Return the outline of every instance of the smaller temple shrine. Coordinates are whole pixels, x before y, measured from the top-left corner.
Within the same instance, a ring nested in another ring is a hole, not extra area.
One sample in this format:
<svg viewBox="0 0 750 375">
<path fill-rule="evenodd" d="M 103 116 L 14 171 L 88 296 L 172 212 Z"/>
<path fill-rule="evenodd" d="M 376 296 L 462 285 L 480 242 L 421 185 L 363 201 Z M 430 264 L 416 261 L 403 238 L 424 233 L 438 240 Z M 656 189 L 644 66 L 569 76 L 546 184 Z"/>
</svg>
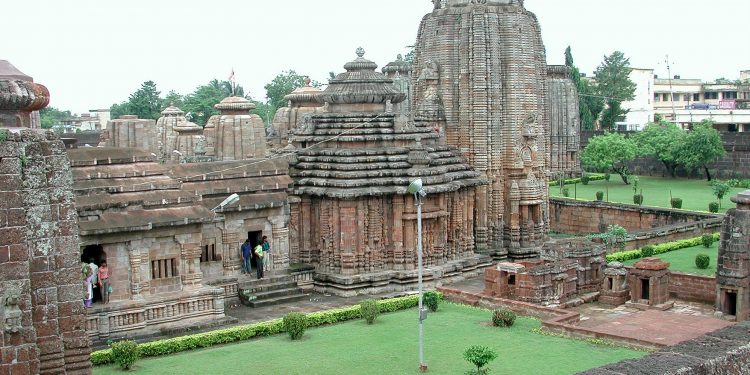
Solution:
<svg viewBox="0 0 750 375">
<path fill-rule="evenodd" d="M 631 297 L 628 305 L 641 309 L 649 309 L 666 310 L 674 306 L 674 301 L 669 301 L 669 277 L 670 273 L 669 268 L 670 264 L 665 262 L 658 258 L 650 257 L 641 260 L 635 264 L 628 274 L 628 281 Z"/>
<path fill-rule="evenodd" d="M 283 98 L 288 101 L 288 107 L 278 108 L 268 132 L 268 143 L 270 148 L 276 150 L 287 146 L 289 139 L 290 131 L 298 126 L 299 123 L 305 118 L 305 114 L 312 114 L 321 111 L 322 104 L 317 99 L 321 92 L 321 90 L 311 85 L 312 81 L 306 76 L 303 86 L 296 89 L 291 93 Z"/>
<path fill-rule="evenodd" d="M 417 281 L 416 225 L 417 211 L 415 198 L 405 193 L 408 183 L 417 178 L 423 178 L 427 195 L 423 204 L 423 245 L 426 270 L 425 281 L 433 284 L 472 272 L 489 262 L 489 258 L 474 254 L 473 208 L 475 188 L 487 182 L 463 160 L 458 152 L 442 143 L 440 133 L 420 122 L 412 122 L 395 111 L 394 106 L 405 100 L 406 94 L 396 89 L 391 79 L 376 71 L 377 64 L 364 58 L 364 50 L 359 48 L 356 59 L 344 65 L 346 72 L 338 75 L 315 99 L 324 104 L 320 112 L 305 113 L 291 132 L 291 149 L 296 150 L 290 164 L 290 174 L 294 180 L 290 229 L 292 261 L 313 264 L 316 268 L 315 289 L 341 295 L 353 295 L 411 288 Z"/>
<path fill-rule="evenodd" d="M 249 113 L 256 105 L 245 98 L 232 96 L 224 99 L 214 106 L 222 114 L 210 117 L 204 130 L 204 135 L 207 141 L 206 156 L 212 157 L 217 161 L 225 161 L 255 159 L 264 158 L 266 154 L 266 132 L 262 119 L 257 115 Z"/>
</svg>

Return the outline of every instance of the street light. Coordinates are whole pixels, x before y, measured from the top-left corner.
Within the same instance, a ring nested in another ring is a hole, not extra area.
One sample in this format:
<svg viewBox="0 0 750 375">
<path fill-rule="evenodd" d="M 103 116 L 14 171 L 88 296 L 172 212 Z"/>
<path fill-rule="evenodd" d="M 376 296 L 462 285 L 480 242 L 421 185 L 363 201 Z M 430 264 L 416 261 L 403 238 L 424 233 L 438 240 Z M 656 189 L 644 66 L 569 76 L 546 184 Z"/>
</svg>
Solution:
<svg viewBox="0 0 750 375">
<path fill-rule="evenodd" d="M 213 212 L 221 207 L 222 211 L 225 206 L 231 205 L 239 201 L 240 198 L 238 194 L 234 193 L 228 197 L 222 202 L 217 206 L 210 210 Z"/>
<path fill-rule="evenodd" d="M 424 360 L 423 339 L 423 322 L 427 316 L 427 312 L 423 307 L 423 270 L 422 247 L 422 199 L 427 195 L 423 188 L 423 183 L 421 179 L 417 178 L 410 183 L 407 189 L 408 193 L 413 194 L 417 208 L 417 243 L 418 265 L 418 291 L 419 327 L 419 368 L 420 372 L 426 372 L 428 368 Z"/>
</svg>

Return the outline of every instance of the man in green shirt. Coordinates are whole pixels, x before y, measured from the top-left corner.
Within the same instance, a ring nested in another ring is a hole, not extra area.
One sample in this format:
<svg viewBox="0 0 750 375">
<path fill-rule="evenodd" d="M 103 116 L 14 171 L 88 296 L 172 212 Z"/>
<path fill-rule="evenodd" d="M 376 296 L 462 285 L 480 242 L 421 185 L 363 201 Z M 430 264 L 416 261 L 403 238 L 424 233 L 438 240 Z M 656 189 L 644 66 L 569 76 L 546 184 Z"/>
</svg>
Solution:
<svg viewBox="0 0 750 375">
<path fill-rule="evenodd" d="M 261 243 L 258 243 L 253 250 L 256 256 L 257 274 L 257 279 L 262 279 L 263 277 L 263 258 L 264 254 L 263 247 Z"/>
</svg>

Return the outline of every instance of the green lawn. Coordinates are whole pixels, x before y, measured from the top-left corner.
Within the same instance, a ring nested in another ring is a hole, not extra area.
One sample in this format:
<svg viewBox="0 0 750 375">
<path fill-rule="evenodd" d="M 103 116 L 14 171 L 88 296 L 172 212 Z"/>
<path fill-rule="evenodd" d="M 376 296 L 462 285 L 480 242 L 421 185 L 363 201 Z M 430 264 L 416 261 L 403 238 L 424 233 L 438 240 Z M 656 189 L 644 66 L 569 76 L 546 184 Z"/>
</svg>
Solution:
<svg viewBox="0 0 750 375">
<path fill-rule="evenodd" d="M 659 207 L 670 208 L 670 189 L 673 197 L 683 199 L 682 209 L 691 210 L 708 211 L 708 204 L 716 200 L 711 187 L 707 181 L 692 179 L 678 179 L 640 176 L 639 193 L 641 188 L 644 196 L 643 205 Z M 575 185 L 565 185 L 569 190 L 569 197 L 573 198 L 576 193 L 578 199 L 595 200 L 597 191 L 604 191 L 606 200 L 607 189 L 609 201 L 613 202 L 633 204 L 633 194 L 632 185 L 625 185 L 619 175 L 612 174 L 610 181 L 592 181 L 587 185 L 579 184 Z M 728 194 L 723 200 L 720 212 L 726 212 L 727 208 L 735 208 L 735 204 L 728 199 L 746 189 L 732 188 Z M 550 186 L 550 194 L 555 197 L 563 197 L 558 186 Z"/>
<path fill-rule="evenodd" d="M 138 374 L 418 374 L 417 317 L 416 308 L 380 316 L 374 325 L 368 326 L 361 320 L 308 330 L 300 341 L 292 342 L 285 334 L 229 345 L 158 358 L 139 360 L 135 369 Z M 472 345 L 491 346 L 500 356 L 489 365 L 492 374 L 570 374 L 626 359 L 642 357 L 645 352 L 595 345 L 585 341 L 546 336 L 529 332 L 540 325 L 540 321 L 528 318 L 519 318 L 511 329 L 488 327 L 491 312 L 466 306 L 442 303 L 439 312 L 430 314 L 424 324 L 425 358 L 431 374 L 462 374 L 473 367 L 462 358 L 463 350 Z M 94 374 L 122 374 L 120 370 L 112 366 L 94 368 Z"/>
<path fill-rule="evenodd" d="M 707 276 L 715 276 L 717 268 L 717 259 L 719 242 L 717 240 L 710 248 L 706 248 L 701 245 L 660 254 L 654 256 L 670 263 L 670 271 Z M 710 263 L 708 268 L 703 270 L 699 269 L 695 266 L 695 256 L 701 253 L 709 255 L 710 259 Z M 627 265 L 634 265 L 639 259 L 624 262 Z"/>
</svg>

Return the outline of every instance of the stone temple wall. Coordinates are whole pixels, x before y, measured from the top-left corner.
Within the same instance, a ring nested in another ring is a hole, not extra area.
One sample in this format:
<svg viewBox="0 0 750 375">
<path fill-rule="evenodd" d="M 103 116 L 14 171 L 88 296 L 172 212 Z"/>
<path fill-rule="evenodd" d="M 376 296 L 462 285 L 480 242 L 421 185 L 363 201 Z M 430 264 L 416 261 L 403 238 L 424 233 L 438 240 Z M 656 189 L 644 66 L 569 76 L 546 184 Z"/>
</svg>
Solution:
<svg viewBox="0 0 750 375">
<path fill-rule="evenodd" d="M 50 132 L 44 133 L 28 129 L 12 133 L 1 128 L 0 146 L 0 315 L 3 324 L 0 333 L 0 374 L 90 374 L 89 341 L 85 331 L 85 313 L 82 301 L 84 293 L 79 261 L 77 217 L 73 202 L 71 172 L 63 143 Z"/>
</svg>

